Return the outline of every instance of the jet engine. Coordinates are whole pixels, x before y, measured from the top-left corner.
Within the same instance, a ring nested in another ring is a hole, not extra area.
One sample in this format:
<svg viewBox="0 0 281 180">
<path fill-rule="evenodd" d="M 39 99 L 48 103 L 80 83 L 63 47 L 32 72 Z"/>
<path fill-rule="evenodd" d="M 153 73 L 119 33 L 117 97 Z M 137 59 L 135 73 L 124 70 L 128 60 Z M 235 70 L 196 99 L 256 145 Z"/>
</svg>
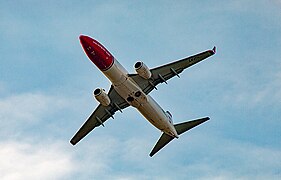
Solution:
<svg viewBox="0 0 281 180">
<path fill-rule="evenodd" d="M 104 89 L 98 88 L 94 90 L 93 94 L 96 100 L 102 104 L 103 106 L 107 106 L 110 105 L 110 99 L 108 95 L 106 94 Z"/>
<path fill-rule="evenodd" d="M 139 61 L 137 62 L 136 62 L 134 66 L 136 71 L 139 75 L 145 79 L 149 79 L 151 76 L 152 75 L 150 70 L 149 69 L 143 62 Z"/>
</svg>

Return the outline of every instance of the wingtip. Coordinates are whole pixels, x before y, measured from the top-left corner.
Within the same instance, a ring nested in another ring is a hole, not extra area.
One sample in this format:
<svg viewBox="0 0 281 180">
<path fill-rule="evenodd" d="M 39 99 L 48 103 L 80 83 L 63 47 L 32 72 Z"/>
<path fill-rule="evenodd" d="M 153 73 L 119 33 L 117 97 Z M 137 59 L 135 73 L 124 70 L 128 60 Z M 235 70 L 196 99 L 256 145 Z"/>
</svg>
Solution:
<svg viewBox="0 0 281 180">
<path fill-rule="evenodd" d="M 216 46 L 215 46 L 211 49 L 207 51 L 210 52 L 212 56 L 213 55 L 216 54 Z"/>
<path fill-rule="evenodd" d="M 212 50 L 215 55 L 216 53 L 216 46 L 214 46 Z"/>
<path fill-rule="evenodd" d="M 76 143 L 72 140 L 69 142 L 74 146 Z"/>
<path fill-rule="evenodd" d="M 151 158 L 152 158 L 155 153 L 156 155 L 156 152 L 151 151 L 149 155 Z"/>
<path fill-rule="evenodd" d="M 153 152 L 153 151 L 148 155 L 152 158 L 159 150 L 157 152 Z"/>
</svg>

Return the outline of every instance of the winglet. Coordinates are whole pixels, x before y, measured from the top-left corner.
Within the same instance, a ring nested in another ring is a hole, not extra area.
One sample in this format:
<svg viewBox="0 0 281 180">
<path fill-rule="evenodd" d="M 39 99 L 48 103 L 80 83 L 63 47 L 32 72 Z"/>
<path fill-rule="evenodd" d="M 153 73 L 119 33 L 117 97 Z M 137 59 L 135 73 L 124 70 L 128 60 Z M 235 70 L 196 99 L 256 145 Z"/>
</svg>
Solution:
<svg viewBox="0 0 281 180">
<path fill-rule="evenodd" d="M 216 52 L 216 46 L 214 46 L 212 50 L 215 55 Z"/>
</svg>

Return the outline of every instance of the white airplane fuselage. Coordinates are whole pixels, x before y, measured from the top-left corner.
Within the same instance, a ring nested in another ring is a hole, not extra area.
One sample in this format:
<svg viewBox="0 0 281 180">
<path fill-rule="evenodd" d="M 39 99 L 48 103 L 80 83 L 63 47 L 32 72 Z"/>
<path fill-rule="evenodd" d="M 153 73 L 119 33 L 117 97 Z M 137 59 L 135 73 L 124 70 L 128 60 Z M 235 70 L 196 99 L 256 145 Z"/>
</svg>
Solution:
<svg viewBox="0 0 281 180">
<path fill-rule="evenodd" d="M 171 136 L 178 138 L 177 132 L 173 124 L 171 115 L 164 111 L 154 99 L 150 96 L 145 94 L 140 87 L 136 84 L 134 80 L 128 76 L 128 73 L 124 67 L 111 55 L 109 51 L 98 42 L 90 37 L 81 35 L 80 37 L 80 41 L 86 54 L 87 54 L 89 58 L 101 71 L 112 83 L 117 93 L 132 106 L 136 108 L 148 121 L 158 129 Z"/>
</svg>

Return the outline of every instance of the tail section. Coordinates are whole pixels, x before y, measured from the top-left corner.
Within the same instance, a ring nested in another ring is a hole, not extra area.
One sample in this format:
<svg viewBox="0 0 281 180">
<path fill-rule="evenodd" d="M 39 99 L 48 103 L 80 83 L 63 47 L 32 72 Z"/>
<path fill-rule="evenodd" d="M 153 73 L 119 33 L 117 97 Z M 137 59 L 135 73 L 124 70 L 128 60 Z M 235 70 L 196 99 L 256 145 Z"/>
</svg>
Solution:
<svg viewBox="0 0 281 180">
<path fill-rule="evenodd" d="M 176 130 L 178 134 L 179 135 L 193 128 L 194 127 L 199 125 L 210 119 L 209 117 L 205 117 L 205 118 L 198 119 L 182 123 L 174 125 Z M 150 154 L 151 157 L 155 154 L 166 145 L 175 138 L 173 137 L 172 137 L 164 133 L 163 133 L 158 141 L 154 147 Z"/>
</svg>

